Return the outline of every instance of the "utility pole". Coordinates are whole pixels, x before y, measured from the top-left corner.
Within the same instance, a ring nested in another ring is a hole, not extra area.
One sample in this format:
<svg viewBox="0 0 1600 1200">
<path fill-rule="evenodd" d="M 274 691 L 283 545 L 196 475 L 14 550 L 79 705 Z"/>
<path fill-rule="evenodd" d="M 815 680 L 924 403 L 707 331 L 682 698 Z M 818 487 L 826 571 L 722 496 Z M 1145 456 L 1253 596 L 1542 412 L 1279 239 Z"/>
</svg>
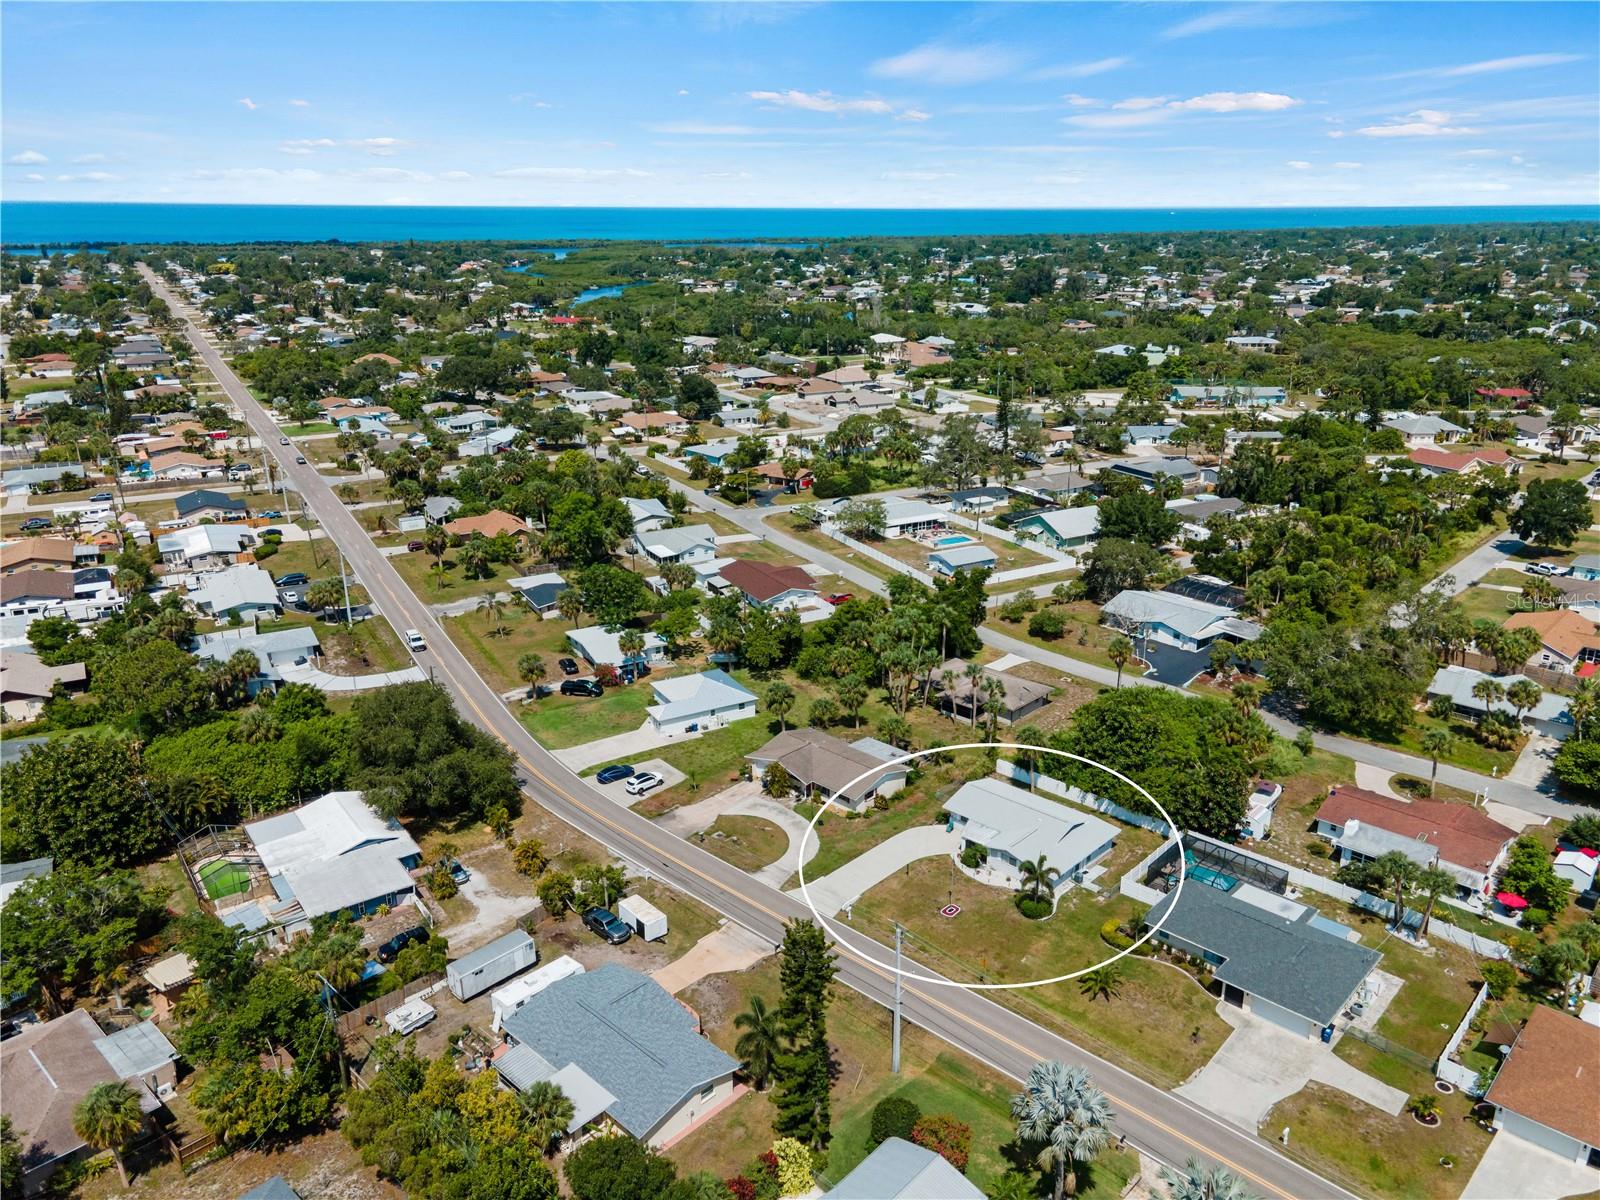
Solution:
<svg viewBox="0 0 1600 1200">
<path fill-rule="evenodd" d="M 894 927 L 895 933 L 895 982 L 892 1041 L 892 1073 L 898 1074 L 900 1070 L 902 990 L 903 978 L 901 966 L 903 927 L 897 922 Z"/>
<path fill-rule="evenodd" d="M 353 627 L 353 617 L 351 611 L 348 575 L 342 548 L 339 548 L 339 561 L 345 613 L 345 622 L 347 629 Z"/>
</svg>

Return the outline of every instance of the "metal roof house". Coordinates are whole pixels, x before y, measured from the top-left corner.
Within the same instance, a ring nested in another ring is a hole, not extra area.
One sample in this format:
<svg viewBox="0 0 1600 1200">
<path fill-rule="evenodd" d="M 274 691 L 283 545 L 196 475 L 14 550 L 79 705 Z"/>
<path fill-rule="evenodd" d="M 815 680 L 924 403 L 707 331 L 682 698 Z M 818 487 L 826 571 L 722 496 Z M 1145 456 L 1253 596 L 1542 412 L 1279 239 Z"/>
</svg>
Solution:
<svg viewBox="0 0 1600 1200">
<path fill-rule="evenodd" d="M 711 669 L 693 675 L 673 677 L 650 681 L 656 703 L 645 709 L 652 727 L 661 732 L 683 732 L 693 725 L 702 730 L 719 727 L 756 715 L 757 697 L 721 669 Z"/>
<path fill-rule="evenodd" d="M 1217 479 L 1217 472 L 1212 468 L 1201 468 L 1185 457 L 1152 456 L 1146 458 L 1113 462 L 1105 469 L 1133 478 L 1148 488 L 1153 487 L 1164 478 L 1175 477 L 1186 487 L 1214 484 Z"/>
<path fill-rule="evenodd" d="M 965 783 L 944 805 L 962 839 L 961 849 L 976 845 L 987 851 L 989 870 L 999 869 L 1008 882 L 1019 880 L 1022 864 L 1044 858 L 1047 867 L 1058 872 L 1052 884 L 1056 892 L 1082 879 L 1086 870 L 1111 851 L 1118 830 L 1111 823 L 1068 805 L 989 777 Z"/>
<path fill-rule="evenodd" d="M 698 1017 L 650 978 L 615 963 L 558 981 L 504 1018 L 506 1038 L 516 1050 L 532 1050 L 538 1060 L 522 1055 L 510 1066 L 512 1079 L 558 1078 L 564 1069 L 575 1083 L 574 1109 L 599 1109 L 589 1122 L 602 1118 L 657 1149 L 668 1146 L 734 1097 L 737 1062 L 702 1036 Z"/>
<path fill-rule="evenodd" d="M 636 532 L 634 539 L 637 551 L 658 565 L 675 562 L 692 563 L 716 557 L 716 534 L 710 525 L 692 525 L 675 528 L 658 528 Z"/>
<path fill-rule="evenodd" d="M 1262 633 L 1260 625 L 1236 617 L 1232 609 L 1198 600 L 1179 594 L 1128 589 L 1121 592 L 1103 607 L 1102 614 L 1105 623 L 1115 628 L 1189 651 L 1206 649 L 1219 637 L 1235 642 L 1256 640 Z"/>
<path fill-rule="evenodd" d="M 1482 716 L 1485 703 L 1472 693 L 1477 682 L 1490 678 L 1504 690 L 1528 678 L 1522 675 L 1495 676 L 1459 665 L 1450 665 L 1438 668 L 1426 692 L 1431 696 L 1448 696 L 1457 710 L 1471 716 Z M 1542 691 L 1539 701 L 1531 708 L 1520 712 L 1503 698 L 1490 705 L 1494 710 L 1515 718 L 1520 715 L 1524 723 L 1544 735 L 1564 741 L 1574 730 L 1567 697 L 1551 691 Z"/>
<path fill-rule="evenodd" d="M 998 561 L 998 554 L 982 543 L 970 543 L 966 545 L 936 549 L 928 555 L 927 564 L 930 570 L 938 574 L 952 577 L 964 570 L 983 570 L 992 569 Z"/>
<path fill-rule="evenodd" d="M 220 618 L 236 615 L 246 619 L 257 615 L 276 616 L 282 608 L 278 591 L 271 574 L 256 564 L 238 564 L 206 575 L 203 582 L 189 593 L 188 599 L 200 613 Z"/>
<path fill-rule="evenodd" d="M 621 630 L 598 625 L 569 630 L 567 634 L 567 642 L 577 654 L 593 667 L 605 664 L 620 667 L 626 663 L 659 662 L 665 657 L 666 643 L 657 633 L 645 632 L 643 650 L 637 654 L 625 656 L 620 645 Z"/>
<path fill-rule="evenodd" d="M 559 597 L 570 587 L 558 572 L 545 572 L 539 574 L 512 578 L 507 581 L 509 586 L 515 589 L 533 611 L 545 616 L 558 610 Z"/>
<path fill-rule="evenodd" d="M 1043 511 L 1023 517 L 1012 525 L 1013 532 L 1031 534 L 1042 544 L 1064 551 L 1076 550 L 1094 542 L 1098 536 L 1099 514 L 1096 505 Z"/>
<path fill-rule="evenodd" d="M 831 1191 L 826 1194 L 823 1200 L 983 1200 L 984 1192 L 939 1154 L 897 1137 L 891 1137 L 882 1142 Z"/>
<path fill-rule="evenodd" d="M 1319 1037 L 1358 994 L 1382 955 L 1315 924 L 1316 912 L 1242 883 L 1230 893 L 1192 881 L 1180 891 L 1168 893 L 1150 909 L 1145 918 L 1147 926 L 1161 925 L 1154 938 L 1212 964 L 1224 1000 L 1305 1038 Z"/>
<path fill-rule="evenodd" d="M 248 628 L 228 629 L 196 635 L 194 653 L 198 659 L 223 662 L 240 650 L 246 650 L 255 655 L 259 668 L 254 685 L 282 683 L 284 666 L 309 663 L 322 652 L 316 630 L 308 626 L 293 626 L 265 632 L 256 632 Z"/>
</svg>

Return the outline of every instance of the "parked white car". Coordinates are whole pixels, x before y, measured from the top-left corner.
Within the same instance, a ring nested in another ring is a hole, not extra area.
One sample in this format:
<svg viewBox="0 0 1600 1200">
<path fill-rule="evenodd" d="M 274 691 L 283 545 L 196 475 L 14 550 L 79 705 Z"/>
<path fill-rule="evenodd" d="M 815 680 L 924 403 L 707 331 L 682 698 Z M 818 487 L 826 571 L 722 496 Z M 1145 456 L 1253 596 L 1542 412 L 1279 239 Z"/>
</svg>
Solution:
<svg viewBox="0 0 1600 1200">
<path fill-rule="evenodd" d="M 638 796 L 665 784 L 665 778 L 657 772 L 643 772 L 635 775 L 625 783 L 625 790 L 631 795 Z"/>
</svg>

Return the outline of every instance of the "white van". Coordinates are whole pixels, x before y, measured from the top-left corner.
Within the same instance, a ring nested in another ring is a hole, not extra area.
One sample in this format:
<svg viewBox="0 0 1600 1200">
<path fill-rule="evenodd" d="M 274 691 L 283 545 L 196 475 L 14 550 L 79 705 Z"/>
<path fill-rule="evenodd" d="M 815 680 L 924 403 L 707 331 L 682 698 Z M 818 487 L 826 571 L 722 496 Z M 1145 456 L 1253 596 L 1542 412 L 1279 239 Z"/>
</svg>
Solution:
<svg viewBox="0 0 1600 1200">
<path fill-rule="evenodd" d="M 413 651 L 426 650 L 426 643 L 422 634 L 414 629 L 407 629 L 404 633 L 406 644 Z"/>
</svg>

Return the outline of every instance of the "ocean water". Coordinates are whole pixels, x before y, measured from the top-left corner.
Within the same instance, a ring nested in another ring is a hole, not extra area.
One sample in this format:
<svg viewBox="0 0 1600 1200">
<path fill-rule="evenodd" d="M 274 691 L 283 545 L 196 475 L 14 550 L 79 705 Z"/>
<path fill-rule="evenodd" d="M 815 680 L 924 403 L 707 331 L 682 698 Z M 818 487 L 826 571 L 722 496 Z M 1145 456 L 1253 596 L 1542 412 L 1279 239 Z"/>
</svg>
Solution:
<svg viewBox="0 0 1600 1200">
<path fill-rule="evenodd" d="M 835 239 L 871 236 L 981 236 L 1014 234 L 1214 231 L 1547 221 L 1600 220 L 1600 206 L 1530 206 L 1103 209 L 902 209 L 562 208 L 136 204 L 0 201 L 0 242 L 12 247 L 94 243 L 217 243 L 344 240 L 361 242 L 492 240 L 539 245 L 556 240 L 648 240 L 737 244 L 781 239 Z"/>
</svg>

